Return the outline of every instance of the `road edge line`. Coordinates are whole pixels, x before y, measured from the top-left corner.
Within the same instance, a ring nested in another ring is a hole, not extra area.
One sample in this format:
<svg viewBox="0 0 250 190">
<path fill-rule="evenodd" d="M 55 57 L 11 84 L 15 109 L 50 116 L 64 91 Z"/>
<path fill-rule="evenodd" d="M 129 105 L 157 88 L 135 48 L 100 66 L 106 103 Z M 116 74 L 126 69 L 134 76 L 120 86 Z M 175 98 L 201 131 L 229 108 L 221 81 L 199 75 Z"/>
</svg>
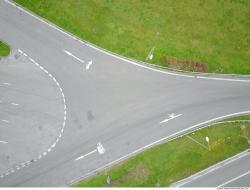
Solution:
<svg viewBox="0 0 250 190">
<path fill-rule="evenodd" d="M 232 82 L 245 82 L 250 83 L 250 80 L 238 79 L 227 78 L 209 77 L 203 76 L 206 75 L 212 75 L 216 76 L 218 74 L 209 73 L 205 73 L 201 75 L 199 75 L 189 72 L 184 73 L 184 71 L 181 72 L 183 73 L 178 73 L 170 70 L 166 71 L 169 68 L 164 68 L 166 70 L 160 70 L 159 68 L 163 69 L 162 68 L 156 65 L 150 64 L 142 61 L 131 59 L 110 51 L 102 48 L 89 42 L 84 40 L 77 36 L 67 31 L 46 19 L 34 13 L 20 5 L 16 3 L 11 0 L 3 0 L 7 3 L 13 6 L 31 16 L 36 19 L 60 32 L 69 37 L 80 42 L 80 43 L 98 51 L 124 61 L 142 68 L 160 73 L 169 75 L 176 76 L 191 78 L 203 79 L 212 80 L 216 80 Z M 250 76 L 238 75 L 236 76 L 240 77 L 244 77 L 248 78 Z M 227 74 L 224 75 L 227 76 Z"/>
<path fill-rule="evenodd" d="M 76 183 L 80 182 L 82 180 L 92 176 L 100 172 L 105 169 L 110 167 L 116 164 L 121 161 L 125 160 L 131 157 L 136 155 L 141 152 L 152 147 L 153 146 L 158 144 L 165 143 L 183 136 L 189 133 L 191 133 L 210 126 L 212 125 L 210 124 L 219 120 L 229 118 L 233 116 L 245 115 L 250 114 L 250 110 L 248 111 L 236 112 L 211 119 L 204 122 L 202 122 L 187 128 L 168 136 L 162 138 L 149 144 L 142 147 L 115 160 L 108 163 L 81 176 L 73 180 L 72 180 L 68 183 L 64 184 L 64 186 L 71 186 Z"/>
<path fill-rule="evenodd" d="M 245 150 L 235 155 L 217 163 L 192 175 L 188 177 L 178 181 L 170 185 L 170 187 L 181 187 L 181 186 L 193 181 L 201 177 L 214 171 L 231 163 L 239 159 L 248 155 L 249 155 L 250 148 Z"/>
</svg>

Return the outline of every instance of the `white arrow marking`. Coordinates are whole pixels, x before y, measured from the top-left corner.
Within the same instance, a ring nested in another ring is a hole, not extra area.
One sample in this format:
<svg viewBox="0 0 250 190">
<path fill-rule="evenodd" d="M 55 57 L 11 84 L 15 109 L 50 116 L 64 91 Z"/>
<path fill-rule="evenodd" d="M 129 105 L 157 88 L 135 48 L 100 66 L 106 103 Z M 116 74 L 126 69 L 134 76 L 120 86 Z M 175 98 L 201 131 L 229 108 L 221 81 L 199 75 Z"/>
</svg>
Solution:
<svg viewBox="0 0 250 190">
<path fill-rule="evenodd" d="M 97 146 L 98 147 L 94 150 L 86 154 L 80 156 L 75 159 L 75 161 L 77 161 L 86 157 L 98 151 L 99 154 L 104 154 L 105 152 L 105 150 L 102 144 L 100 143 L 98 143 Z"/>
<path fill-rule="evenodd" d="M 91 59 L 91 62 L 90 60 L 86 66 L 86 70 L 87 70 L 91 67 L 89 66 L 92 65 L 93 61 Z"/>
<path fill-rule="evenodd" d="M 9 142 L 4 141 L 0 141 L 0 143 L 7 144 Z"/>
<path fill-rule="evenodd" d="M 65 53 L 79 61 L 79 62 L 84 63 L 84 61 L 74 55 L 70 52 L 66 50 L 64 50 Z"/>
<path fill-rule="evenodd" d="M 160 124 L 167 122 L 182 115 L 183 114 L 180 114 L 176 115 L 172 113 L 173 114 L 169 114 L 169 118 L 166 119 L 160 122 Z"/>
<path fill-rule="evenodd" d="M 102 144 L 100 143 L 97 144 L 97 149 L 99 153 L 100 154 L 104 154 L 105 152 L 105 150 Z"/>
<path fill-rule="evenodd" d="M 2 122 L 9 123 L 9 121 L 7 120 L 2 120 Z"/>
<path fill-rule="evenodd" d="M 80 156 L 79 157 L 74 160 L 76 161 L 82 159 L 85 157 L 94 153 L 97 152 L 97 149 L 94 150 L 84 155 Z"/>
</svg>

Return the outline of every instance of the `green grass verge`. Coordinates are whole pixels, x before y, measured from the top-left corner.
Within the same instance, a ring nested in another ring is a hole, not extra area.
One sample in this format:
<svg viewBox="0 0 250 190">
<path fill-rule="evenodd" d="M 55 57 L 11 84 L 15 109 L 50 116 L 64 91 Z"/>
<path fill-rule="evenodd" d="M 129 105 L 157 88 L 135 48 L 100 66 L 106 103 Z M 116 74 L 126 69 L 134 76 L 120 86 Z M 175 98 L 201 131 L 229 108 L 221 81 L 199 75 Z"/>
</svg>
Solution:
<svg viewBox="0 0 250 190">
<path fill-rule="evenodd" d="M 187 135 L 149 149 L 129 159 L 102 172 L 91 178 L 82 181 L 75 185 L 75 187 L 92 187 L 115 186 L 119 187 L 158 186 L 167 186 L 179 180 L 189 176 L 216 163 L 232 156 L 249 148 L 250 148 L 250 144 L 248 142 L 250 139 L 250 123 L 227 123 L 223 124 L 217 124 L 207 128 L 202 129 L 194 133 L 187 134 L 191 137 L 205 146 L 207 146 L 205 139 L 207 135 L 210 139 L 210 151 L 191 140 Z M 107 176 L 110 176 L 111 184 L 107 186 Z"/>
<path fill-rule="evenodd" d="M 159 65 L 166 66 L 163 60 L 164 56 L 173 56 L 181 60 L 195 60 L 206 64 L 209 72 L 231 73 L 242 74 L 250 74 L 250 12 L 250 0 L 231 1 L 229 0 L 224 1 L 214 0 L 185 0 L 181 1 L 167 0 L 146 0 L 142 1 L 138 0 L 93 0 L 89 1 L 75 0 L 50 0 L 46 1 L 42 0 L 14 0 L 18 3 L 61 27 L 85 40 L 116 53 L 132 58 L 144 61 L 151 48 L 155 46 L 154 58 L 151 63 Z"/>
<path fill-rule="evenodd" d="M 0 57 L 5 57 L 9 55 L 10 51 L 10 47 L 6 44 L 1 41 L 0 42 Z"/>
</svg>

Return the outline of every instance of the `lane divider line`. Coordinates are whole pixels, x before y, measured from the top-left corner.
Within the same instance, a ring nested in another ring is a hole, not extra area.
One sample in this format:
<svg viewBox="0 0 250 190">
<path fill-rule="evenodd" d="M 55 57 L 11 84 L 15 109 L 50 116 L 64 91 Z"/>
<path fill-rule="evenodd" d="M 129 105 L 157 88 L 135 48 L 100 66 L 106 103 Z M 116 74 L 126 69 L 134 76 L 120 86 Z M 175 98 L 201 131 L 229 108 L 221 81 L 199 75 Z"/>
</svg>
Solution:
<svg viewBox="0 0 250 190">
<path fill-rule="evenodd" d="M 15 106 L 19 106 L 19 104 L 12 102 L 11 105 Z"/>
<path fill-rule="evenodd" d="M 21 169 L 22 168 L 29 166 L 32 163 L 36 162 L 41 159 L 54 149 L 62 136 L 62 135 L 65 130 L 66 123 L 67 117 L 67 108 L 66 103 L 65 96 L 60 84 L 59 83 L 53 75 L 42 66 L 38 64 L 35 60 L 30 57 L 23 51 L 19 49 L 18 48 L 18 52 L 22 55 L 28 58 L 28 60 L 32 62 L 34 64 L 41 70 L 49 76 L 54 82 L 57 86 L 61 94 L 63 106 L 63 115 L 62 120 L 63 118 L 62 125 L 62 126 L 58 136 L 54 143 L 52 143 L 52 144 L 48 149 L 29 161 L 24 162 L 11 168 L 2 174 L 0 174 L 0 178 L 3 178 L 11 173 L 13 173 Z M 19 104 L 13 103 L 10 104 L 17 106 Z M 4 122 L 9 123 L 7 120 L 1 120 Z M 0 142 L 4 142 L 5 141 L 0 141 Z"/>
<path fill-rule="evenodd" d="M 101 155 L 102 154 L 104 154 L 106 150 L 105 149 L 101 143 L 100 141 L 97 145 L 96 149 L 94 149 L 94 150 L 90 152 L 80 156 L 75 159 L 75 161 L 81 160 L 82 159 L 88 156 L 97 152 Z"/>
<path fill-rule="evenodd" d="M 66 50 L 64 50 L 65 53 L 70 56 L 82 63 L 86 63 L 84 61 L 76 56 L 70 52 Z"/>
<path fill-rule="evenodd" d="M 81 180 L 91 176 L 98 172 L 99 172 L 118 163 L 131 157 L 157 144 L 159 144 L 163 142 L 168 142 L 172 140 L 176 139 L 183 136 L 183 135 L 188 134 L 188 133 L 197 131 L 203 128 L 207 127 L 207 125 L 213 122 L 215 122 L 222 119 L 229 118 L 229 117 L 243 115 L 250 114 L 250 109 L 249 111 L 245 111 L 233 113 L 225 115 L 208 120 L 194 125 L 182 130 L 177 132 L 170 135 L 157 140 L 149 144 L 135 150 L 110 162 L 107 163 L 102 166 L 91 171 L 73 180 L 72 180 L 67 184 L 65 185 L 73 185 L 73 184 L 78 182 Z"/>
<path fill-rule="evenodd" d="M 174 113 L 170 114 L 169 113 L 169 118 L 165 119 L 164 120 L 160 122 L 160 124 L 165 123 L 180 116 L 182 116 L 182 114 L 175 115 Z"/>
<path fill-rule="evenodd" d="M 176 76 L 191 78 L 203 79 L 210 80 L 218 80 L 232 82 L 245 82 L 250 83 L 250 80 L 238 79 L 221 78 L 215 77 L 210 77 L 193 75 L 178 73 L 173 72 L 169 71 L 161 70 L 151 67 L 153 66 L 148 66 L 151 64 L 145 62 L 139 63 L 139 61 L 130 59 L 114 53 L 102 48 L 90 43 L 91 42 L 84 41 L 78 37 L 68 32 L 67 32 L 63 29 L 49 21 L 27 10 L 11 1 L 7 0 L 3 0 L 7 3 L 30 16 L 49 26 L 54 29 L 60 32 L 66 36 L 77 41 L 83 45 L 89 47 L 105 54 L 116 58 L 145 69 L 160 73 L 169 75 Z M 206 73 L 209 74 L 211 73 Z"/>
<path fill-rule="evenodd" d="M 248 156 L 249 153 L 248 150 L 246 150 L 242 152 L 231 157 L 221 161 L 203 170 L 188 177 L 178 181 L 170 185 L 172 186 L 169 187 L 181 187 L 188 183 L 189 183 L 193 181 L 210 173 L 225 166 L 242 158 Z"/>
<path fill-rule="evenodd" d="M 226 185 L 236 180 L 249 174 L 250 174 L 250 171 L 249 171 L 247 172 L 246 172 L 242 174 L 241 175 L 231 179 L 228 181 L 218 186 L 218 188 Z"/>
<path fill-rule="evenodd" d="M 1 121 L 5 123 L 9 123 L 9 121 L 4 119 L 2 120 Z"/>
<path fill-rule="evenodd" d="M 88 156 L 89 155 L 93 154 L 93 153 L 97 152 L 97 149 L 94 150 L 84 155 L 82 155 L 75 159 L 75 161 L 81 160 L 82 159 Z"/>
</svg>

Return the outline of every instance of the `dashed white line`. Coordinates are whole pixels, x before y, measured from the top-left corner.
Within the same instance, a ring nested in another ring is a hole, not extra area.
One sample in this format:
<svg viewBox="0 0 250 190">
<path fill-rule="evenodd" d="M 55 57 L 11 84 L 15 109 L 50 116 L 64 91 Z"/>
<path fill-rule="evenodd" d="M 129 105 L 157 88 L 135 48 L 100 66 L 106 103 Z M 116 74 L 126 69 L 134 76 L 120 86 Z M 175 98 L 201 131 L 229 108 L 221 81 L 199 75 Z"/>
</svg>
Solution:
<svg viewBox="0 0 250 190">
<path fill-rule="evenodd" d="M 250 171 L 246 172 L 242 174 L 241 175 L 231 179 L 228 181 L 218 186 L 219 187 L 225 186 L 226 185 L 236 180 L 249 174 L 250 174 Z"/>
<path fill-rule="evenodd" d="M 165 119 L 164 120 L 159 123 L 161 124 L 167 122 L 178 117 L 182 115 L 182 114 L 175 115 L 172 113 L 173 114 L 169 114 L 169 118 Z"/>
<path fill-rule="evenodd" d="M 11 105 L 15 106 L 19 106 L 19 104 L 12 102 Z"/>
<path fill-rule="evenodd" d="M 6 82 L 4 82 L 0 84 L 3 84 L 1 85 L 11 86 L 11 83 Z"/>
<path fill-rule="evenodd" d="M 65 53 L 70 56 L 82 63 L 85 63 L 83 60 L 74 55 L 70 52 L 66 50 L 64 50 Z"/>
<path fill-rule="evenodd" d="M 45 24 L 58 31 L 62 33 L 72 39 L 76 40 L 82 44 L 92 48 L 107 55 L 117 58 L 124 61 L 142 68 L 150 70 L 156 72 L 169 75 L 176 76 L 192 78 L 196 78 L 196 77 L 197 76 L 184 74 L 171 72 L 169 71 L 165 71 L 157 69 L 151 67 L 134 61 L 135 60 L 130 60 L 117 54 L 115 54 L 106 50 L 96 46 L 97 45 L 92 44 L 89 42 L 85 42 L 75 36 L 74 35 L 67 32 L 66 32 L 56 25 L 48 21 L 43 18 L 41 18 L 26 10 L 12 2 L 8 0 L 6 0 L 4 1 L 11 5 L 23 12 L 24 12 L 34 18 Z M 204 77 L 200 76 L 202 77 L 197 77 L 197 78 L 211 80 L 219 80 L 233 82 L 246 82 L 250 83 L 250 80 L 236 79 L 230 79 L 211 77 Z M 65 52 L 66 54 L 66 50 L 64 50 Z M 70 53 L 69 51 L 67 54 Z"/>
<path fill-rule="evenodd" d="M 5 144 L 9 143 L 6 141 L 0 141 L 0 143 Z"/>
<path fill-rule="evenodd" d="M 84 158 L 85 157 L 94 153 L 97 152 L 97 149 L 94 150 L 84 155 L 82 155 L 75 159 L 75 161 L 77 161 Z"/>
<path fill-rule="evenodd" d="M 12 168 L 6 172 L 0 175 L 1 179 L 2 178 L 10 174 L 10 173 L 14 173 L 16 171 L 29 165 L 34 162 L 38 161 L 39 160 L 44 156 L 46 156 L 49 152 L 53 151 L 52 150 L 56 145 L 59 141 L 59 140 L 62 136 L 62 134 L 64 131 L 65 126 L 67 117 L 66 114 L 67 114 L 66 109 L 66 102 L 65 97 L 63 91 L 55 77 L 50 73 L 43 67 L 36 62 L 21 50 L 19 49 L 18 48 L 18 52 L 27 57 L 28 57 L 28 59 L 43 71 L 51 78 L 52 78 L 60 90 L 63 101 L 63 105 L 64 113 L 62 127 L 59 135 L 55 142 L 44 152 L 40 154 L 37 158 L 34 158 L 30 161 L 24 162 Z M 18 106 L 19 104 L 12 102 L 11 104 L 15 106 Z M 9 121 L 5 120 L 1 120 L 2 122 L 9 123 Z M 10 83 L 0 83 L 0 84 L 11 85 Z M 8 143 L 5 141 L 0 141 L 2 143 Z M 0 104 L 2 102 L 1 100 Z"/>
<path fill-rule="evenodd" d="M 9 123 L 9 121 L 7 120 L 0 120 L 5 123 Z"/>
</svg>

